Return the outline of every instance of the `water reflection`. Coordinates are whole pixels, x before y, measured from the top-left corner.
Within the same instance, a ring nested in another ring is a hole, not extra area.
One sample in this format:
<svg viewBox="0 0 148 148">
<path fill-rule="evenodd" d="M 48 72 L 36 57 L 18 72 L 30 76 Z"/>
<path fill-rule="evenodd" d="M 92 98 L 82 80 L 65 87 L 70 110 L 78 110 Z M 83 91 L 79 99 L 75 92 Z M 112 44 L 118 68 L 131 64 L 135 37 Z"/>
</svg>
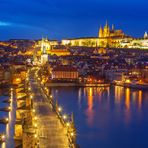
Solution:
<svg viewBox="0 0 148 148">
<path fill-rule="evenodd" d="M 146 91 L 136 90 L 128 88 L 118 87 L 120 86 L 114 87 L 111 86 L 110 88 L 101 88 L 97 87 L 97 88 L 93 87 L 81 88 L 77 89 L 73 88 L 69 89 L 65 89 L 59 88 L 59 92 L 57 97 L 58 97 L 63 105 L 67 105 L 66 108 L 69 112 L 73 112 L 78 116 L 75 116 L 75 120 L 76 124 L 79 128 L 79 132 L 78 139 L 80 146 L 81 147 L 89 148 L 90 146 L 95 148 L 99 147 L 104 148 L 113 147 L 125 147 L 127 148 L 132 147 L 137 148 L 137 143 L 131 143 L 131 141 L 138 141 L 141 146 L 144 143 L 147 135 L 145 134 L 140 135 L 139 133 L 148 133 L 148 120 L 147 116 L 148 108 L 148 92 Z M 71 99 L 65 99 L 69 97 Z M 110 145 L 106 145 L 107 142 Z M 55 93 L 56 88 L 53 92 Z M 81 106 L 79 110 L 79 106 Z M 148 144 L 145 145 L 148 146 Z"/>
<path fill-rule="evenodd" d="M 6 132 L 7 138 L 9 138 L 9 134 L 10 130 L 9 124 L 7 124 L 6 127 Z"/>
<path fill-rule="evenodd" d="M 98 99 L 95 99 L 97 95 L 97 98 L 99 98 L 99 102 L 102 103 L 103 99 L 102 101 L 102 98 L 106 98 L 107 106 L 108 108 L 109 106 L 109 99 L 110 89 L 108 86 L 107 88 L 99 87 L 95 88 L 97 87 L 86 87 L 88 88 L 84 88 L 84 97 L 87 98 L 87 107 L 86 112 L 87 118 L 87 122 L 89 126 L 92 126 L 94 122 L 95 111 L 94 104 L 97 105 L 97 103 Z"/>
<path fill-rule="evenodd" d="M 139 90 L 138 95 L 138 108 L 141 109 L 142 103 L 142 92 L 143 91 Z"/>
<path fill-rule="evenodd" d="M 126 90 L 125 99 L 125 104 L 128 111 L 130 108 L 130 90 L 131 89 L 127 88 L 126 88 L 125 92 Z"/>
<path fill-rule="evenodd" d="M 6 143 L 4 141 L 1 146 L 2 148 L 6 148 Z"/>
<path fill-rule="evenodd" d="M 87 88 L 86 87 L 87 97 L 88 103 L 88 107 L 86 111 L 87 117 L 88 117 L 87 120 L 89 125 L 91 126 L 93 122 L 94 115 L 93 106 L 93 88 L 91 87 Z"/>
<path fill-rule="evenodd" d="M 78 100 L 79 110 L 81 107 L 81 102 L 82 94 L 82 90 L 83 89 L 79 88 L 78 93 Z"/>
</svg>

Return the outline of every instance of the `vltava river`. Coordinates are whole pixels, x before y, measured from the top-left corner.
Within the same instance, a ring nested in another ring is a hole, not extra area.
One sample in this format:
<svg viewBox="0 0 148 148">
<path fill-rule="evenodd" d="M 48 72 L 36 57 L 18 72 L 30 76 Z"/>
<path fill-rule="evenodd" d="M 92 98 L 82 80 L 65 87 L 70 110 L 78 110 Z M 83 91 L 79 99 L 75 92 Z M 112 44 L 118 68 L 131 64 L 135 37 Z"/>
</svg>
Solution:
<svg viewBox="0 0 148 148">
<path fill-rule="evenodd" d="M 63 108 L 65 112 L 63 113 L 70 113 L 74 112 L 75 122 L 77 130 L 77 142 L 81 148 L 148 148 L 148 91 L 136 90 L 115 86 L 117 87 L 105 88 L 95 88 L 91 87 L 83 88 L 76 88 L 72 87 L 70 88 L 62 87 L 56 88 L 52 88 L 52 93 L 55 99 L 59 100 L 59 103 Z"/>
</svg>

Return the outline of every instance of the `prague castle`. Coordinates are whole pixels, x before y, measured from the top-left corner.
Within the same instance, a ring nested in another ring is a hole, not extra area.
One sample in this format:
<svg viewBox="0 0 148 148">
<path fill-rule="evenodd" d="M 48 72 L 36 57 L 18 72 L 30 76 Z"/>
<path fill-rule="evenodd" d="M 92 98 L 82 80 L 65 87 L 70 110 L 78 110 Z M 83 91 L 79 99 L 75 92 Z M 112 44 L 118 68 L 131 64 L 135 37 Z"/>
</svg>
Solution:
<svg viewBox="0 0 148 148">
<path fill-rule="evenodd" d="M 98 33 L 98 37 L 81 38 L 71 39 L 62 40 L 62 44 L 64 45 L 75 46 L 84 46 L 97 47 L 95 46 L 102 47 L 108 47 L 106 46 L 113 47 L 111 46 L 115 47 L 119 47 L 119 43 L 124 40 L 128 40 L 132 39 L 131 37 L 125 34 L 124 33 L 122 30 L 116 30 L 113 24 L 111 28 L 110 27 L 108 24 L 108 22 L 106 22 L 105 26 L 102 28 L 101 26 Z"/>
<path fill-rule="evenodd" d="M 123 32 L 122 30 L 115 30 L 115 28 L 113 24 L 111 30 L 108 24 L 108 22 L 106 22 L 106 26 L 105 24 L 104 28 L 100 27 L 98 37 L 101 38 L 115 37 L 121 37 L 121 38 L 126 36 Z"/>
<path fill-rule="evenodd" d="M 41 50 L 38 53 L 38 55 L 40 55 L 44 53 L 44 49 L 46 48 L 46 53 L 49 55 L 55 55 L 60 56 L 69 55 L 70 53 L 68 50 L 67 46 L 78 46 L 95 47 L 99 47 L 107 48 L 105 47 L 116 48 L 133 48 L 148 49 L 148 35 L 146 31 L 143 38 L 134 38 L 130 36 L 125 34 L 121 29 L 115 29 L 115 27 L 114 25 L 110 26 L 107 21 L 106 24 L 102 27 L 101 25 L 98 32 L 98 37 L 84 37 L 80 38 L 64 39 L 61 42 L 61 44 L 57 41 L 56 40 L 50 41 L 47 39 L 43 39 L 38 42 L 38 46 L 39 46 Z"/>
</svg>

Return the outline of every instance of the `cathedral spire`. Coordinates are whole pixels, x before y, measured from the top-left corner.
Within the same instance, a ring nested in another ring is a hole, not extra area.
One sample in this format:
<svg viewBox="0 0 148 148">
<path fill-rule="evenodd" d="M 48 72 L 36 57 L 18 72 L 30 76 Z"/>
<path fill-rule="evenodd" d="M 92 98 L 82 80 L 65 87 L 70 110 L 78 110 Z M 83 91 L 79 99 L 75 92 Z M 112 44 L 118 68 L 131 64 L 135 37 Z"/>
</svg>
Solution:
<svg viewBox="0 0 148 148">
<path fill-rule="evenodd" d="M 146 31 L 144 34 L 144 39 L 148 38 L 148 33 Z"/>
<path fill-rule="evenodd" d="M 108 24 L 108 20 L 106 20 L 106 27 L 110 26 Z"/>
<path fill-rule="evenodd" d="M 112 24 L 112 31 L 116 30 L 115 29 L 114 24 Z"/>
<path fill-rule="evenodd" d="M 103 37 L 103 31 L 102 26 L 100 26 L 99 33 L 99 37 Z"/>
</svg>

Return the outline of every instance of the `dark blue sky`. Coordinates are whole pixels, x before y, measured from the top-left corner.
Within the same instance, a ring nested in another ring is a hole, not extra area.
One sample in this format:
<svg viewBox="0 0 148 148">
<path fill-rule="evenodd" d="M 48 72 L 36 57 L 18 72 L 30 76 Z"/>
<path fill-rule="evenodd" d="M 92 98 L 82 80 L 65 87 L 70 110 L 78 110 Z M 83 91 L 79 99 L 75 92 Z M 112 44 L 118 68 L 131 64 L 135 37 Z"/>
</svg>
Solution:
<svg viewBox="0 0 148 148">
<path fill-rule="evenodd" d="M 110 24 L 114 23 L 117 29 L 121 29 L 127 34 L 140 37 L 143 36 L 144 32 L 148 30 L 148 10 L 147 8 L 148 4 L 148 0 L 0 0 L 0 39 L 21 38 L 35 38 L 33 39 L 39 38 L 47 36 L 51 39 L 58 39 L 65 38 L 76 37 L 97 36 L 99 27 L 100 25 L 104 25 L 107 18 Z"/>
</svg>

